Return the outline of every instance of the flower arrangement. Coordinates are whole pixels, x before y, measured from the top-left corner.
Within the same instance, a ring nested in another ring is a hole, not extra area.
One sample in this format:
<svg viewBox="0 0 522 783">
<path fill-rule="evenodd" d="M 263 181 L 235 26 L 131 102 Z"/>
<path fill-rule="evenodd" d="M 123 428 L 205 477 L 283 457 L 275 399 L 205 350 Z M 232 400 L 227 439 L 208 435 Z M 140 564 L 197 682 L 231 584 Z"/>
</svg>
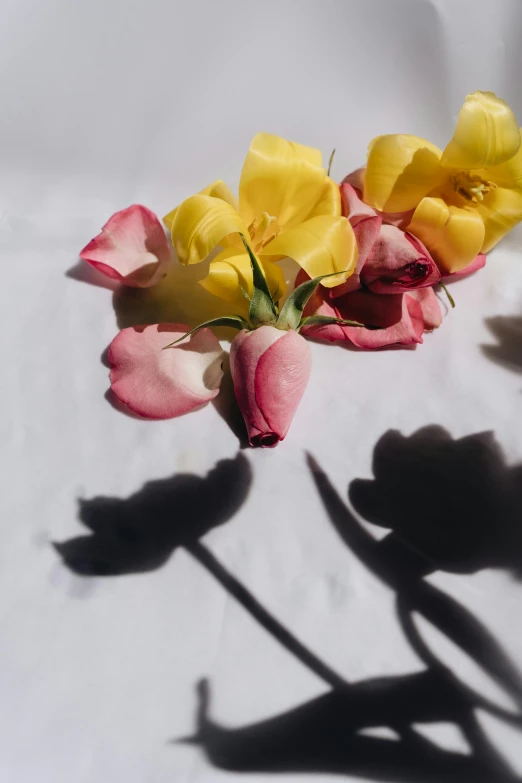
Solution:
<svg viewBox="0 0 522 783">
<path fill-rule="evenodd" d="M 143 417 L 161 419 L 181 415 L 209 401 L 219 394 L 224 352 L 211 327 L 224 326 L 238 330 L 230 346 L 230 366 L 236 399 L 244 417 L 251 446 L 274 446 L 285 437 L 312 370 L 308 338 L 347 342 L 366 350 L 395 345 L 414 347 L 423 341 L 423 334 L 441 326 L 442 314 L 434 288 L 484 267 L 487 252 L 522 219 L 522 136 L 510 107 L 491 92 L 476 92 L 468 96 L 459 114 L 453 137 L 443 151 L 424 139 L 408 135 L 382 135 L 370 141 L 366 166 L 350 174 L 338 185 L 323 166 L 320 151 L 262 132 L 253 138 L 241 174 L 238 199 L 221 180 L 185 200 L 162 220 L 170 233 L 172 249 L 157 215 L 139 204 L 115 213 L 79 256 L 103 273 L 125 285 L 144 288 L 158 284 L 166 274 L 174 253 L 182 265 L 199 264 L 216 251 L 200 284 L 209 294 L 226 302 L 231 314 L 210 319 L 191 330 L 187 324 L 151 324 L 123 329 L 112 342 L 109 351 L 111 387 L 118 400 Z M 290 258 L 298 267 L 289 295 L 281 261 Z"/>
</svg>

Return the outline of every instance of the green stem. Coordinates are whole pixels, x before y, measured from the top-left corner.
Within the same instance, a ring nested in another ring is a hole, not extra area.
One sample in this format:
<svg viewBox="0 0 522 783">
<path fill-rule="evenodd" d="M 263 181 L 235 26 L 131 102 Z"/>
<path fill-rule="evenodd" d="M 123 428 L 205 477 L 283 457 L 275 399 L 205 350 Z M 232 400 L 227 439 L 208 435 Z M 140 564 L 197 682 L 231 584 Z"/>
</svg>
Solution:
<svg viewBox="0 0 522 783">
<path fill-rule="evenodd" d="M 444 291 L 452 308 L 455 308 L 455 302 L 447 287 L 441 282 L 439 284 Z"/>
<path fill-rule="evenodd" d="M 330 156 L 328 166 L 327 175 L 330 176 L 330 173 L 332 164 L 336 150 L 334 147 Z"/>
</svg>

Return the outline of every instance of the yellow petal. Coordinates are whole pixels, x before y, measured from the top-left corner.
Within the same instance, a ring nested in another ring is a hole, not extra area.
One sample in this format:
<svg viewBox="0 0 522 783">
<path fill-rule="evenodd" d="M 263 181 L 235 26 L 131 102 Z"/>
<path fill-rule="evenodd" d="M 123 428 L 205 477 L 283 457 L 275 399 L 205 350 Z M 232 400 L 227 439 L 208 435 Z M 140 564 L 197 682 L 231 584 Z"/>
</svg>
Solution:
<svg viewBox="0 0 522 783">
<path fill-rule="evenodd" d="M 416 207 L 423 197 L 439 184 L 443 174 L 440 168 L 441 151 L 434 145 L 416 136 L 395 134 L 376 137 L 370 144 L 364 180 L 364 200 L 378 210 L 389 212 L 401 212 L 410 210 Z"/>
<path fill-rule="evenodd" d="M 310 147 L 294 142 L 289 142 L 294 148 L 298 155 L 303 158 L 315 167 L 322 168 L 322 155 L 321 151 L 315 148 Z"/>
<path fill-rule="evenodd" d="M 343 283 L 353 272 L 357 259 L 357 246 L 353 229 L 346 218 L 331 216 L 316 216 L 297 227 L 281 233 L 264 248 L 263 254 L 278 258 L 288 256 L 299 264 L 311 278 L 340 271 L 340 274 L 324 280 L 322 284 L 329 288 Z"/>
<path fill-rule="evenodd" d="M 491 92 L 482 92 L 478 91 L 466 97 L 465 103 L 460 110 L 454 135 L 443 154 L 442 162 L 444 166 L 462 169 L 478 169 L 489 166 L 495 166 L 505 162 L 514 156 L 520 147 L 521 140 L 515 116 L 508 105 Z"/>
<path fill-rule="evenodd" d="M 307 216 L 307 220 L 313 217 L 321 215 L 340 216 L 342 212 L 341 204 L 340 191 L 338 184 L 329 177 L 327 177 L 319 200 Z"/>
<path fill-rule="evenodd" d="M 469 264 L 480 251 L 484 240 L 485 231 L 483 221 L 476 210 L 447 205 L 441 198 L 427 197 L 422 200 L 415 211 L 408 230 L 416 236 L 425 244 L 442 272 L 447 273 L 455 272 Z"/>
<path fill-rule="evenodd" d="M 237 199 L 225 183 L 221 180 L 217 180 L 202 190 L 198 195 L 206 195 L 222 199 L 231 205 L 237 210 L 238 206 Z M 178 207 L 176 207 L 163 218 L 163 222 L 170 232 Z"/>
<path fill-rule="evenodd" d="M 497 166 L 490 167 L 480 174 L 483 179 L 491 181 L 504 188 L 515 189 L 522 192 L 522 145 L 516 154 L 506 162 Z M 522 139 L 522 129 L 519 129 L 520 135 Z"/>
<path fill-rule="evenodd" d="M 237 211 L 229 203 L 218 198 L 202 195 L 195 195 L 185 200 L 178 208 L 171 228 L 172 240 L 175 251 L 181 263 L 186 264 L 198 263 L 206 258 L 209 254 L 227 235 L 238 232 L 248 235 L 247 230 Z"/>
<path fill-rule="evenodd" d="M 327 172 L 320 166 L 320 152 L 288 141 L 277 136 L 259 132 L 253 139 L 242 170 L 239 191 L 239 211 L 248 226 L 264 212 L 277 218 L 280 228 L 295 226 L 304 220 L 322 196 Z"/>
<path fill-rule="evenodd" d="M 503 236 L 522 220 L 522 192 L 498 187 L 488 193 L 482 202 L 475 207 L 481 216 L 485 226 L 485 236 L 481 252 L 487 252 L 492 249 Z"/>
<path fill-rule="evenodd" d="M 252 271 L 249 257 L 246 252 L 241 253 L 234 248 L 227 248 L 221 252 L 211 261 L 208 274 L 200 283 L 207 291 L 224 300 L 235 303 L 242 311 L 248 307 L 248 302 L 242 293 L 241 286 L 245 289 L 250 297 L 253 292 L 253 282 Z M 284 295 L 286 286 L 282 269 L 276 264 L 266 259 L 258 258 L 264 271 L 270 292 L 276 301 Z"/>
</svg>

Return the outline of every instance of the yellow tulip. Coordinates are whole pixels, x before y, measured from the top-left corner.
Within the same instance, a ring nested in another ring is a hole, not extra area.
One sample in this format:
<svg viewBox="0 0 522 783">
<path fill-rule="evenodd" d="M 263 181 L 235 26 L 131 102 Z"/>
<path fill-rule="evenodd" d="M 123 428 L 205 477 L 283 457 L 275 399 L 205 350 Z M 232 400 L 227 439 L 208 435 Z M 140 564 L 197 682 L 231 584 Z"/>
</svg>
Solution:
<svg viewBox="0 0 522 783">
<path fill-rule="evenodd" d="M 514 115 L 508 105 L 493 93 L 479 91 L 467 96 L 459 114 L 454 135 L 444 151 L 418 137 L 406 135 L 388 135 L 377 137 L 370 143 L 364 182 L 364 200 L 375 208 L 386 213 L 414 211 L 408 229 L 426 245 L 443 272 L 454 272 L 468 265 L 479 252 L 487 252 L 522 219 L 522 157 L 521 134 Z"/>
<path fill-rule="evenodd" d="M 245 302 L 241 288 L 252 294 L 252 276 L 249 258 L 239 236 L 244 234 L 259 259 L 272 294 L 276 300 L 284 294 L 285 284 L 282 270 L 275 262 L 289 256 L 312 277 L 339 272 L 323 281 L 323 285 L 330 287 L 343 283 L 354 270 L 357 259 L 357 245 L 351 225 L 341 214 L 340 192 L 336 183 L 328 177 L 323 167 L 320 151 L 300 145 L 270 134 L 260 133 L 253 138 L 242 170 L 238 201 L 222 181 L 217 181 L 198 194 L 188 198 L 164 218 L 164 222 L 171 232 L 173 244 L 178 257 L 183 264 L 201 263 L 218 244 L 223 248 L 210 263 L 208 275 L 200 282 L 204 288 L 221 298 L 238 305 Z"/>
</svg>

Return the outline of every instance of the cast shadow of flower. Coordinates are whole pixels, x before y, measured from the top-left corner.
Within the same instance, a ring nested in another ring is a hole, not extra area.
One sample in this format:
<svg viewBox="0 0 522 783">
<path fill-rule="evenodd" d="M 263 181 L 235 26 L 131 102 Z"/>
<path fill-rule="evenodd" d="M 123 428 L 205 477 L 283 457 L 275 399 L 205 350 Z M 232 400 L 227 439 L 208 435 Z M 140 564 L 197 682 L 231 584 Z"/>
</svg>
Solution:
<svg viewBox="0 0 522 783">
<path fill-rule="evenodd" d="M 165 565 L 176 548 L 184 547 L 257 622 L 293 655 L 332 687 L 342 685 L 342 679 L 295 638 L 274 616 L 269 613 L 241 582 L 220 563 L 211 551 L 199 539 L 212 529 L 227 522 L 242 506 L 247 498 L 252 481 L 251 463 L 240 453 L 234 459 L 222 460 L 203 478 L 189 474 L 179 474 L 167 479 L 149 482 L 129 498 L 98 497 L 79 501 L 79 518 L 91 533 L 53 544 L 67 568 L 80 575 L 113 577 L 119 575 L 152 571 Z"/>
<path fill-rule="evenodd" d="M 79 501 L 79 518 L 91 533 L 54 545 L 67 566 L 75 572 L 84 576 L 110 576 L 155 570 L 165 564 L 176 548 L 194 546 L 199 539 L 212 529 L 227 522 L 244 503 L 248 495 L 252 479 L 250 464 L 244 456 L 239 455 L 234 459 L 220 461 L 204 478 L 189 474 L 177 474 L 170 478 L 149 482 L 138 492 L 126 499 L 102 497 Z"/>
<path fill-rule="evenodd" d="M 404 783 L 505 783 L 521 780 L 498 753 L 482 729 L 475 713 L 477 706 L 519 728 L 522 724 L 521 715 L 496 705 L 455 676 L 436 656 L 419 632 L 412 616 L 416 611 L 465 652 L 510 694 L 512 700 L 522 712 L 522 675 L 483 624 L 454 599 L 422 578 L 438 568 L 467 572 L 491 565 L 519 569 L 518 553 L 510 555 L 508 548 L 517 539 L 518 470 L 505 467 L 500 450 L 490 435 L 478 435 L 455 442 L 442 429 L 431 426 L 406 439 L 394 433 L 386 433 L 375 448 L 375 482 L 354 481 L 350 487 L 350 497 L 369 519 L 395 531 L 379 541 L 360 523 L 311 455 L 308 464 L 329 519 L 340 537 L 361 562 L 396 593 L 398 619 L 408 641 L 426 668 L 411 675 L 373 679 L 351 684 L 345 681 L 323 696 L 260 723 L 236 729 L 222 727 L 209 718 L 209 683 L 200 682 L 197 732 L 188 741 L 202 746 L 211 762 L 220 768 L 253 772 L 326 772 Z M 417 732 L 415 725 L 442 721 L 456 724 L 469 746 L 469 755 L 442 749 Z M 392 740 L 363 734 L 364 729 L 386 726 L 398 737 Z M 420 488 L 408 512 L 409 494 L 418 481 L 429 492 L 425 502 Z M 488 533 L 487 520 L 501 533 L 499 547 Z M 444 534 L 439 542 L 433 528 L 439 512 Z M 415 505 L 417 527 L 422 530 L 427 513 L 426 536 L 412 529 Z M 452 552 L 452 530 L 456 547 Z M 480 492 L 480 503 L 473 497 Z"/>
<path fill-rule="evenodd" d="M 350 509 L 339 497 L 320 468 L 312 462 L 311 466 L 315 481 L 329 517 L 341 538 L 371 571 L 396 592 L 399 618 L 408 639 L 421 658 L 430 665 L 438 662 L 422 641 L 410 619 L 414 610 L 422 615 L 466 653 L 509 693 L 522 711 L 522 675 L 485 627 L 466 609 L 445 593 L 424 580 L 424 576 L 438 570 L 468 573 L 484 568 L 504 568 L 520 574 L 522 532 L 520 522 L 522 506 L 521 466 L 506 467 L 500 448 L 490 433 L 480 433 L 454 441 L 443 428 L 433 426 L 422 429 L 407 438 L 391 430 L 380 439 L 374 450 L 374 480 L 355 480 L 350 484 L 349 496 L 357 511 L 370 522 L 389 528 L 393 531 L 378 541 L 359 523 Z M 470 691 L 470 696 L 498 715 L 503 711 Z M 408 480 L 407 490 L 398 491 L 397 482 L 404 488 L 405 475 Z"/>
<path fill-rule="evenodd" d="M 284 714 L 238 729 L 224 728 L 209 718 L 210 687 L 206 680 L 198 684 L 197 733 L 181 742 L 201 746 L 209 759 L 216 767 L 236 772 L 265 773 L 326 773 L 399 783 L 520 783 L 521 778 L 515 775 L 499 756 L 475 718 L 473 707 L 462 694 L 450 671 L 428 670 L 406 676 L 372 679 L 331 691 Z M 458 725 L 470 748 L 470 755 L 442 749 L 424 737 L 411 724 L 450 721 Z M 366 735 L 365 730 L 385 726 L 392 727 L 397 739 Z"/>
<path fill-rule="evenodd" d="M 510 316 L 499 316 L 488 318 L 485 322 L 497 341 L 497 345 L 482 345 L 481 348 L 484 355 L 493 361 L 515 372 L 522 373 L 522 317 Z"/>
<path fill-rule="evenodd" d="M 426 558 L 433 570 L 439 569 L 460 573 L 470 573 L 486 567 L 507 568 L 517 575 L 522 575 L 522 465 L 508 467 L 492 432 L 479 433 L 456 440 L 440 427 L 433 426 L 421 429 L 408 438 L 390 430 L 381 437 L 374 449 L 373 462 L 374 480 L 355 479 L 350 485 L 349 498 L 356 511 L 369 522 L 392 530 L 403 542 Z"/>
</svg>

